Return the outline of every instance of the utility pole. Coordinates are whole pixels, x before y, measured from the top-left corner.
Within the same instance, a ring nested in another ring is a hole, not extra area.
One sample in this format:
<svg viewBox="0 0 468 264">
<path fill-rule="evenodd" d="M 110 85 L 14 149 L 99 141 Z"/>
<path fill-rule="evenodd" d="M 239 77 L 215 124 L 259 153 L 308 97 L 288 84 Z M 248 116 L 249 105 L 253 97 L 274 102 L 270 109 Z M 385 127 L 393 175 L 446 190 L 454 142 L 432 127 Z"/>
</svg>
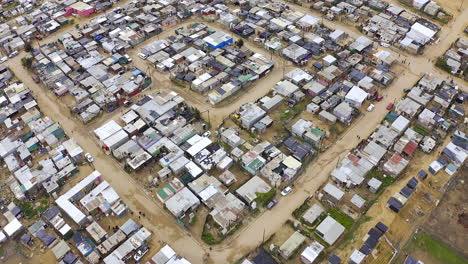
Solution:
<svg viewBox="0 0 468 264">
<path fill-rule="evenodd" d="M 262 241 L 262 246 L 264 244 L 265 240 L 265 229 L 264 227 Z"/>
<path fill-rule="evenodd" d="M 210 116 L 209 111 L 209 110 L 210 109 L 206 110 L 200 113 L 201 114 L 205 113 L 206 112 L 207 112 L 208 118 L 208 124 L 209 122 L 211 126 Z"/>
</svg>

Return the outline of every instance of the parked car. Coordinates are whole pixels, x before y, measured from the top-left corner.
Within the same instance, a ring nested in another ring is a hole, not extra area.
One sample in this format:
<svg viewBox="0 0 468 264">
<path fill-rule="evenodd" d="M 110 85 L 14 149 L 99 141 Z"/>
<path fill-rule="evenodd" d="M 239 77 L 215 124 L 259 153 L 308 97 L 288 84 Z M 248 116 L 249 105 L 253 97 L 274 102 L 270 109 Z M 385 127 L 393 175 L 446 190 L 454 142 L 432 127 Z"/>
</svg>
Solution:
<svg viewBox="0 0 468 264">
<path fill-rule="evenodd" d="M 375 106 L 374 104 L 370 104 L 367 109 L 368 112 L 374 111 L 372 110 L 376 107 Z"/>
<path fill-rule="evenodd" d="M 129 63 L 132 62 L 132 58 L 127 54 L 124 55 L 124 56 L 128 61 Z"/>
<path fill-rule="evenodd" d="M 8 57 L 11 58 L 15 57 L 20 53 L 17 51 L 12 52 Z"/>
<path fill-rule="evenodd" d="M 37 33 L 36 32 L 35 37 L 37 40 L 42 40 L 43 38 L 41 34 Z"/>
<path fill-rule="evenodd" d="M 405 93 L 406 93 L 410 92 L 412 88 L 406 88 L 402 91 Z"/>
<path fill-rule="evenodd" d="M 87 162 L 92 163 L 94 160 L 93 156 L 89 153 L 87 153 L 86 152 L 85 157 L 87 161 Z"/>
<path fill-rule="evenodd" d="M 139 261 L 149 250 L 149 247 L 145 246 L 144 246 L 139 249 L 138 249 L 133 258 L 134 258 L 135 261 Z"/>
<path fill-rule="evenodd" d="M 146 59 L 147 57 L 148 56 L 142 53 L 139 53 L 136 55 L 142 59 Z"/>
<path fill-rule="evenodd" d="M 387 110 L 391 111 L 393 109 L 394 105 L 394 103 L 389 103 L 386 108 Z"/>
<path fill-rule="evenodd" d="M 275 206 L 277 206 L 275 205 L 279 202 L 275 199 L 271 200 L 267 205 L 267 209 L 271 209 Z"/>
<path fill-rule="evenodd" d="M 376 101 L 380 102 L 383 98 L 382 94 L 381 96 L 380 94 L 378 97 L 377 95 Z"/>
<path fill-rule="evenodd" d="M 284 196 L 288 195 L 292 190 L 293 189 L 289 186 L 288 186 L 281 191 L 281 195 Z"/>
<path fill-rule="evenodd" d="M 211 136 L 211 132 L 209 131 L 207 131 L 201 135 L 204 137 L 210 137 Z"/>
<path fill-rule="evenodd" d="M 35 83 L 39 83 L 40 81 L 39 77 L 36 75 L 32 75 L 32 79 Z"/>
<path fill-rule="evenodd" d="M 130 100 L 126 100 L 122 103 L 127 107 L 130 107 L 132 103 L 132 101 Z"/>
<path fill-rule="evenodd" d="M 3 63 L 8 60 L 8 57 L 6 56 L 2 57 L 0 60 L 0 64 Z"/>
<path fill-rule="evenodd" d="M 380 45 L 387 48 L 391 46 L 390 45 L 389 43 L 381 42 Z"/>
</svg>

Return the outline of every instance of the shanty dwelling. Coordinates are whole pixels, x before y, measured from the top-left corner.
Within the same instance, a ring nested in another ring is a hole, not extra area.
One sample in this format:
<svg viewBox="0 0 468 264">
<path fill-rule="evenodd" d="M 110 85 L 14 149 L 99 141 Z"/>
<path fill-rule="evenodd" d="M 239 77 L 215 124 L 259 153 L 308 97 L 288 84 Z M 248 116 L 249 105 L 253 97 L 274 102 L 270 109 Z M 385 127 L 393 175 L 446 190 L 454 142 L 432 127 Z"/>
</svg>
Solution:
<svg viewBox="0 0 468 264">
<path fill-rule="evenodd" d="M 85 224 L 88 220 L 85 214 L 73 203 L 84 197 L 87 190 L 102 180 L 101 173 L 96 170 L 89 175 L 74 186 L 68 191 L 61 196 L 57 198 L 55 202 L 60 209 L 77 224 L 81 226 Z"/>
<path fill-rule="evenodd" d="M 336 182 L 345 185 L 349 188 L 351 187 L 360 186 L 363 182 L 367 173 L 372 169 L 374 165 L 366 158 L 357 156 L 353 153 L 349 153 L 337 167 L 333 170 L 331 174 L 331 178 Z"/>
<path fill-rule="evenodd" d="M 322 110 L 319 114 L 319 119 L 331 125 L 331 124 L 335 124 L 337 120 L 337 117 L 334 115 L 325 110 Z"/>
<path fill-rule="evenodd" d="M 254 201 L 257 197 L 257 193 L 264 193 L 268 192 L 272 189 L 271 188 L 264 180 L 257 176 L 254 176 L 248 181 L 236 190 L 236 192 L 245 203 L 251 206 L 253 206 Z"/>
<path fill-rule="evenodd" d="M 172 196 L 172 197 L 165 201 L 165 206 L 176 218 L 180 219 L 186 216 L 185 214 L 196 209 L 200 205 L 200 200 L 186 187 L 181 190 Z"/>
<path fill-rule="evenodd" d="M 317 220 L 324 211 L 323 207 L 318 204 L 315 204 L 312 206 L 307 210 L 306 211 L 302 217 L 302 219 L 311 225 Z"/>
<path fill-rule="evenodd" d="M 306 108 L 306 111 L 312 113 L 317 114 L 320 110 L 320 106 L 312 102 L 313 103 L 308 104 Z"/>
<path fill-rule="evenodd" d="M 67 243 L 63 240 L 60 240 L 52 249 L 52 251 L 57 260 L 58 261 L 62 260 L 65 256 L 71 250 Z"/>
<path fill-rule="evenodd" d="M 327 183 L 325 187 L 324 187 L 322 191 L 322 195 L 321 200 L 326 200 L 333 204 L 338 204 L 343 197 L 344 196 L 344 192 L 340 189 L 334 185 L 330 183 Z"/>
<path fill-rule="evenodd" d="M 286 97 L 290 97 L 291 98 L 295 92 L 299 91 L 299 87 L 293 83 L 287 80 L 284 80 L 279 82 L 273 87 L 273 91 L 274 91 L 277 93 Z"/>
<path fill-rule="evenodd" d="M 348 102 L 349 104 L 358 108 L 361 107 L 362 103 L 367 99 L 368 95 L 369 94 L 357 86 L 355 86 L 346 94 L 345 98 L 345 102 Z"/>
<path fill-rule="evenodd" d="M 305 242 L 306 238 L 306 237 L 297 231 L 296 231 L 280 246 L 279 250 L 278 250 L 281 256 L 285 259 L 289 259 L 298 248 Z"/>
<path fill-rule="evenodd" d="M 342 102 L 333 110 L 333 114 L 339 118 L 340 122 L 344 123 L 349 125 L 350 124 L 352 120 L 353 108 L 346 102 Z"/>
<path fill-rule="evenodd" d="M 365 207 L 365 204 L 366 202 L 362 197 L 357 194 L 354 194 L 350 200 L 349 203 L 351 207 L 352 208 L 358 212 L 362 212 Z"/>
<path fill-rule="evenodd" d="M 404 170 L 409 163 L 409 161 L 405 159 L 400 155 L 396 153 L 388 160 L 388 161 L 384 163 L 383 168 L 384 171 L 388 173 L 395 178 Z"/>
<path fill-rule="evenodd" d="M 313 241 L 310 246 L 306 247 L 302 253 L 300 258 L 302 262 L 303 263 L 308 264 L 312 264 L 317 258 L 323 250 L 325 247 L 318 242 L 317 241 Z"/>
<path fill-rule="evenodd" d="M 371 178 L 367 183 L 367 187 L 368 186 L 370 191 L 374 193 L 376 193 L 379 189 L 381 187 L 382 183 L 381 181 L 375 178 Z"/>
<path fill-rule="evenodd" d="M 316 233 L 326 242 L 330 245 L 333 245 L 343 233 L 345 231 L 345 227 L 343 226 L 330 216 L 327 216 L 319 225 L 316 229 Z"/>
<path fill-rule="evenodd" d="M 82 17 L 86 17 L 94 13 L 94 8 L 91 6 L 83 2 L 75 2 L 75 3 L 66 8 L 66 11 L 64 15 L 65 17 L 70 16 L 74 14 L 78 14 L 77 15 Z"/>
</svg>

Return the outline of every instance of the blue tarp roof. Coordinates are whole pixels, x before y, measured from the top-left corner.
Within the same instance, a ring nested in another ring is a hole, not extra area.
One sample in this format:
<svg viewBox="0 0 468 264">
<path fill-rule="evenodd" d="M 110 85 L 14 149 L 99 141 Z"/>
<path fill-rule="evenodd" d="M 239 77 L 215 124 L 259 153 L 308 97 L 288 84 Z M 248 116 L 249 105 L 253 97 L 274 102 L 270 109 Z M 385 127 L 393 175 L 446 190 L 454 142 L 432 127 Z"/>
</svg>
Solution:
<svg viewBox="0 0 468 264">
<path fill-rule="evenodd" d="M 427 178 L 428 175 L 426 171 L 422 170 L 421 169 L 418 173 L 419 178 L 423 180 Z"/>
<path fill-rule="evenodd" d="M 372 249 L 376 247 L 377 244 L 379 239 L 374 237 L 368 237 L 366 241 L 365 242 L 365 243 L 368 247 Z"/>
<path fill-rule="evenodd" d="M 413 177 L 413 178 L 408 181 L 407 186 L 408 187 L 414 190 L 417 186 L 419 182 L 416 178 Z"/>
<path fill-rule="evenodd" d="M 359 251 L 364 254 L 367 255 L 369 255 L 370 254 L 372 250 L 368 245 L 364 244 L 360 249 Z"/>
<path fill-rule="evenodd" d="M 379 230 L 384 233 L 388 231 L 388 227 L 384 224 L 382 222 L 378 222 L 375 227 Z"/>
<path fill-rule="evenodd" d="M 379 238 L 383 235 L 382 231 L 378 230 L 380 229 L 375 228 L 371 228 L 368 232 L 369 236 L 377 238 Z"/>
<path fill-rule="evenodd" d="M 408 198 L 412 195 L 413 191 L 413 190 L 405 186 L 406 187 L 403 187 L 400 191 L 400 195 L 401 193 L 404 197 Z"/>
<path fill-rule="evenodd" d="M 329 263 L 332 264 L 340 264 L 342 260 L 337 256 L 336 255 L 332 255 L 328 260 Z"/>
<path fill-rule="evenodd" d="M 403 206 L 402 205 L 398 200 L 393 197 L 392 198 L 391 196 L 387 202 L 388 206 L 389 204 L 390 209 L 396 212 L 399 212 Z"/>
</svg>

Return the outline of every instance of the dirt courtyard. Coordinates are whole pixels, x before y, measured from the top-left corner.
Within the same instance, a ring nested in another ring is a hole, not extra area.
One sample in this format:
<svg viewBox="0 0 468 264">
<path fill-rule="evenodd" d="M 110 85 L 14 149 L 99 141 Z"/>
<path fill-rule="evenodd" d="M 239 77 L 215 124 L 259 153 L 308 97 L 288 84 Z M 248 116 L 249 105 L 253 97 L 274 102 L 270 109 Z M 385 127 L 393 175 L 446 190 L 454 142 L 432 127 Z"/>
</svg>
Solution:
<svg viewBox="0 0 468 264">
<path fill-rule="evenodd" d="M 466 192 L 468 189 L 468 176 L 467 165 L 460 172 L 460 174 L 452 179 L 448 186 L 446 193 L 437 207 L 429 218 L 425 225 L 426 229 L 437 236 L 445 242 L 455 248 L 466 257 L 468 257 L 468 233 L 466 228 L 458 222 L 460 213 L 461 215 L 463 212 L 468 213 L 468 196 Z M 464 224 L 467 224 L 466 219 Z"/>
</svg>

